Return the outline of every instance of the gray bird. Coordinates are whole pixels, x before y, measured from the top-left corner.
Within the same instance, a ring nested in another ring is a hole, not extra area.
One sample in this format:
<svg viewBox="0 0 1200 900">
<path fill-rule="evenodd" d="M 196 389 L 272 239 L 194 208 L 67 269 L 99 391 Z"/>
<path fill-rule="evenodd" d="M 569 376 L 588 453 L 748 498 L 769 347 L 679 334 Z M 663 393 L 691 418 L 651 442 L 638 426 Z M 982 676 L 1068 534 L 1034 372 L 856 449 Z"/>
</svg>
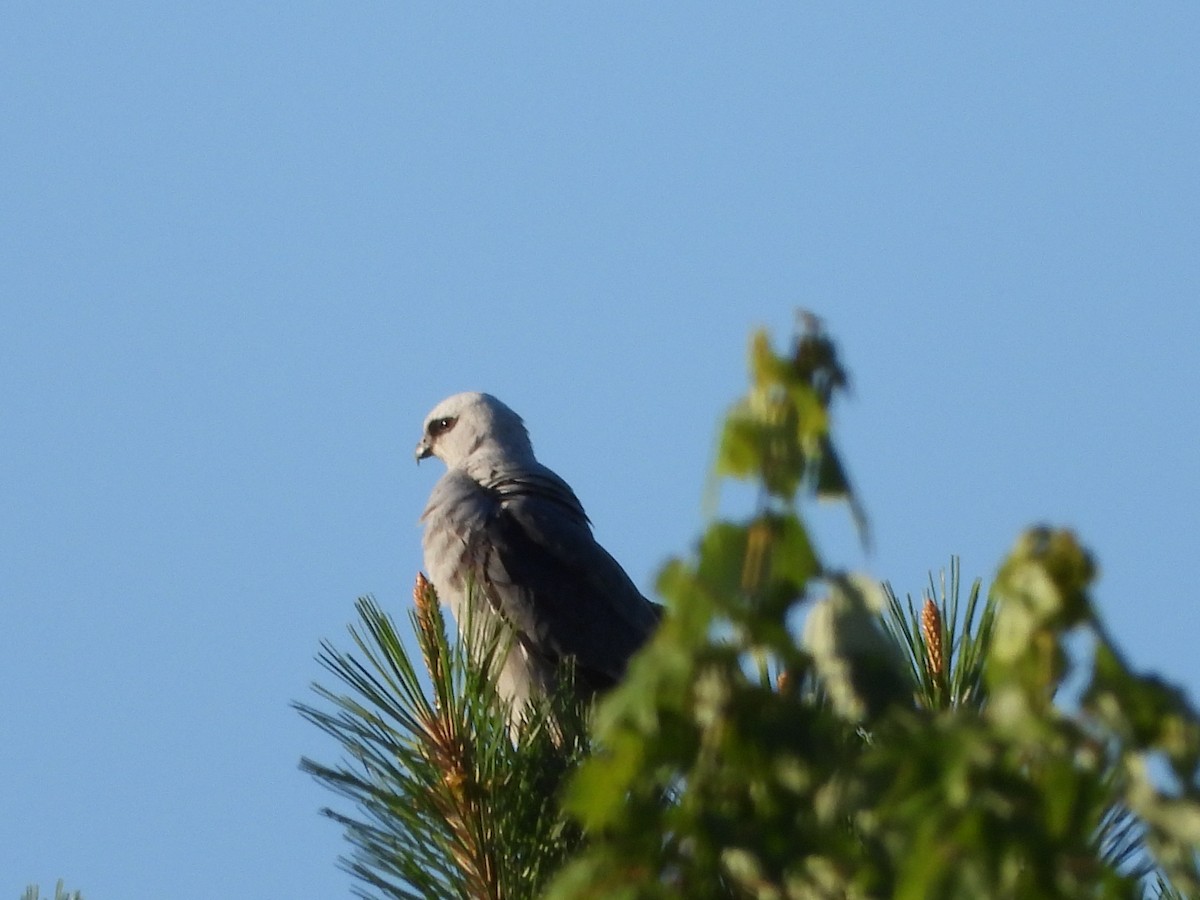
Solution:
<svg viewBox="0 0 1200 900">
<path fill-rule="evenodd" d="M 629 659 L 645 642 L 659 620 L 660 608 L 643 597 L 624 570 L 594 539 L 588 518 L 574 492 L 560 477 L 537 461 L 522 418 L 493 396 L 474 392 L 456 394 L 439 403 L 428 415 L 415 453 L 418 461 L 435 455 L 449 467 L 434 488 L 422 516 L 424 561 L 430 579 L 444 603 L 449 604 L 461 631 L 468 619 L 468 592 L 474 605 L 469 616 L 486 626 L 499 618 L 511 628 L 513 643 L 497 674 L 498 693 L 518 718 L 531 697 L 551 691 L 564 661 L 574 658 L 577 688 L 589 695 L 612 686 L 622 677 Z"/>
</svg>

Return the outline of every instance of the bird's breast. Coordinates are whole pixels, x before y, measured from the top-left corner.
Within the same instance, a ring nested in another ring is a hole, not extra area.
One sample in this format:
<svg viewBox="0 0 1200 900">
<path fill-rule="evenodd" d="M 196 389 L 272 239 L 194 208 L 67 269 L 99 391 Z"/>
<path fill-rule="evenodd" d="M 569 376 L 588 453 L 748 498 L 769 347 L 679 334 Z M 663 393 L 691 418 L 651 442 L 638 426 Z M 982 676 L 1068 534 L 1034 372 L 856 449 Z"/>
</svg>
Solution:
<svg viewBox="0 0 1200 900">
<path fill-rule="evenodd" d="M 435 486 L 422 517 L 425 528 L 422 542 L 425 568 L 442 601 L 449 605 L 455 617 L 461 621 L 461 613 L 470 581 L 474 576 L 475 537 L 481 533 L 489 517 L 495 514 L 497 505 L 493 497 L 475 482 L 461 473 L 451 471 Z"/>
</svg>

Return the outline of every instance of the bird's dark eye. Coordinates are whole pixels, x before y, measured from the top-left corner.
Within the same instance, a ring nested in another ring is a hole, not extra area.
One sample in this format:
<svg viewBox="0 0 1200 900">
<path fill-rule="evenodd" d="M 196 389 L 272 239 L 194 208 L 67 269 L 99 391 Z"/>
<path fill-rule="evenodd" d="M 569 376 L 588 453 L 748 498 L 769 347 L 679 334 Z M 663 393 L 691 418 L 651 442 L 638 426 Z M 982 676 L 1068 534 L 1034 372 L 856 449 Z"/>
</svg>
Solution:
<svg viewBox="0 0 1200 900">
<path fill-rule="evenodd" d="M 430 436 L 435 437 L 440 435 L 451 429 L 457 421 L 452 417 L 443 417 L 430 422 L 428 429 Z"/>
</svg>

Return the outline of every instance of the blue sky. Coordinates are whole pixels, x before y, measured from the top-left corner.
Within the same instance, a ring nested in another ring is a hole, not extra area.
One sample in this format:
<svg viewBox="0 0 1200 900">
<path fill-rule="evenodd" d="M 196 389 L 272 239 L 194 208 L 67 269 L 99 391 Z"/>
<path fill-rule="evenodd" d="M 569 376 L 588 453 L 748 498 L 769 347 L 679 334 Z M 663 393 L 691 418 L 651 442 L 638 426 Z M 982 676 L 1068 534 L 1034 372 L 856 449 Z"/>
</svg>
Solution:
<svg viewBox="0 0 1200 900">
<path fill-rule="evenodd" d="M 816 513 L 817 540 L 828 558 L 915 591 L 956 552 L 967 576 L 989 576 L 1022 527 L 1041 520 L 1076 527 L 1102 563 L 1096 598 L 1135 664 L 1200 690 L 1193 578 L 1200 490 L 1200 301 L 1200 54 L 1200 7 L 1190 3 L 1055 5 L 507 5 L 504 9 L 383 4 L 112 4 L 7 4 L 0 15 L 0 724 L 0 897 L 63 877 L 89 899 L 348 896 L 350 880 L 334 864 L 345 842 L 317 808 L 335 800 L 296 769 L 301 754 L 331 760 L 336 750 L 289 708 L 322 674 L 312 658 L 324 637 L 342 644 L 356 595 L 371 593 L 402 615 L 420 559 L 418 517 L 439 466 L 411 462 L 424 412 L 454 390 L 489 389 L 525 415 L 541 457 L 577 487 L 602 540 L 647 591 L 666 556 L 685 551 L 703 526 L 702 493 L 719 415 L 744 387 L 746 337 L 760 324 L 784 338 L 799 306 L 822 314 L 852 370 L 855 392 L 838 419 L 844 455 L 872 518 L 876 549 L 863 556 L 841 511 Z"/>
</svg>

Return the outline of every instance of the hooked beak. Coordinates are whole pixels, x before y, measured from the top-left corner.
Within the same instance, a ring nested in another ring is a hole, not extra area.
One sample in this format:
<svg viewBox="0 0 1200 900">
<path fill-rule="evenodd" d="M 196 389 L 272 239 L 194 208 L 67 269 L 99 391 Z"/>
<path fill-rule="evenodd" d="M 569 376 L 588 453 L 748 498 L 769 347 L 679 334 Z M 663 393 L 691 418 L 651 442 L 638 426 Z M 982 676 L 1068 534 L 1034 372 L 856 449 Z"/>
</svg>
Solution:
<svg viewBox="0 0 1200 900">
<path fill-rule="evenodd" d="M 432 447 L 427 439 L 422 439 L 417 445 L 415 449 L 415 459 L 418 464 L 422 460 L 430 457 L 433 453 Z"/>
</svg>

